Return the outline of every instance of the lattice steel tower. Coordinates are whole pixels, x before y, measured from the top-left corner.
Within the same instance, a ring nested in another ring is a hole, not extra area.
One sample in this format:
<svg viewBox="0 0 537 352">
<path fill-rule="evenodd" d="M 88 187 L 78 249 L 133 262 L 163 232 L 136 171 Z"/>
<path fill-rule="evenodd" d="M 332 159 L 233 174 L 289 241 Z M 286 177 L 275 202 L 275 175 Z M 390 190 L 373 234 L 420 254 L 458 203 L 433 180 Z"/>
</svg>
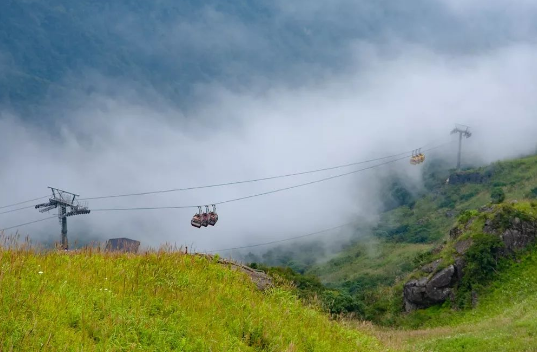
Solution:
<svg viewBox="0 0 537 352">
<path fill-rule="evenodd" d="M 454 134 L 459 133 L 458 157 L 457 160 L 457 170 L 460 170 L 461 164 L 461 157 L 462 141 L 462 137 L 470 138 L 472 134 L 470 131 L 468 126 L 457 124 L 454 130 L 451 131 L 451 134 Z"/>
<path fill-rule="evenodd" d="M 43 208 L 39 212 L 47 212 L 58 207 L 58 217 L 61 224 L 61 246 L 64 250 L 68 250 L 67 227 L 67 217 L 84 214 L 88 214 L 91 212 L 86 205 L 81 205 L 76 199 L 79 195 L 74 194 L 66 191 L 50 187 L 48 187 L 52 192 L 52 198 L 50 198 L 48 203 L 39 204 L 35 206 L 36 209 Z"/>
</svg>

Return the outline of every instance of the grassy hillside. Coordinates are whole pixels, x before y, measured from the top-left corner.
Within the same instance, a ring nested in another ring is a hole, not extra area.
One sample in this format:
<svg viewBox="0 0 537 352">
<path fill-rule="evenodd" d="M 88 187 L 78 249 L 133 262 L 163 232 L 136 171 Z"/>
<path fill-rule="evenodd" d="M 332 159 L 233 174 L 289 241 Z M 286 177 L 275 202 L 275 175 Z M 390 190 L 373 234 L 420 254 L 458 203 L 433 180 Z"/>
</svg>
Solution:
<svg viewBox="0 0 537 352">
<path fill-rule="evenodd" d="M 369 288 L 381 285 L 390 285 L 413 270 L 415 262 L 419 262 L 421 256 L 427 255 L 428 251 L 441 244 L 446 238 L 451 227 L 455 225 L 458 216 L 461 212 L 478 208 L 491 203 L 491 193 L 500 188 L 506 196 L 505 201 L 537 197 L 537 155 L 520 159 L 498 162 L 489 166 L 463 172 L 490 175 L 483 183 L 446 184 L 446 172 L 425 173 L 424 177 L 429 189 L 409 205 L 398 207 L 382 214 L 378 225 L 367 235 L 329 261 L 312 267 L 305 272 L 320 276 L 321 281 L 334 287 L 349 288 L 355 291 L 357 287 Z"/>
<path fill-rule="evenodd" d="M 327 261 L 315 263 L 316 252 L 323 257 L 323 247 L 317 243 L 306 244 L 303 252 L 299 243 L 289 248 L 282 247 L 268 252 L 257 259 L 263 262 L 268 258 L 270 265 L 288 266 L 308 276 L 318 277 L 332 293 L 339 291 L 339 301 L 334 301 L 331 296 L 322 305 L 336 311 L 352 311 L 362 318 L 382 325 L 397 326 L 402 324 L 416 328 L 423 323 L 422 319 L 401 321 L 402 305 L 401 294 L 404 281 L 415 268 L 437 257 L 440 249 L 447 241 L 449 230 L 456 225 L 458 218 L 463 214 L 491 204 L 494 195 L 505 194 L 504 202 L 516 200 L 537 198 L 537 155 L 500 162 L 484 167 L 462 171 L 458 175 L 478 175 L 478 182 L 457 183 L 451 178 L 452 183 L 445 184 L 450 172 L 438 161 L 432 160 L 424 167 L 423 174 L 425 188 L 420 191 L 405 189 L 405 180 L 389 183 L 385 194 L 396 194 L 387 203 L 397 204 L 381 214 L 379 224 L 371 228 L 364 227 L 359 231 L 360 237 L 351 239 L 341 252 Z M 296 282 L 299 289 L 308 294 L 311 288 L 304 289 L 301 284 L 293 275 L 288 275 L 289 279 Z M 324 297 L 325 288 L 314 289 L 318 296 Z M 267 254 L 283 254 L 278 256 Z"/>
<path fill-rule="evenodd" d="M 382 284 L 391 284 L 395 278 L 413 269 L 413 259 L 420 253 L 430 248 L 429 244 L 400 243 L 400 244 L 387 242 L 371 238 L 345 250 L 335 258 L 322 265 L 314 267 L 309 273 L 322 278 L 323 282 L 329 286 L 343 286 L 353 291 L 359 288 L 373 287 Z"/>
<path fill-rule="evenodd" d="M 0 349 L 22 351 L 102 350 L 201 351 L 374 351 L 380 349 L 375 339 L 331 321 L 321 312 L 303 306 L 288 289 L 275 288 L 263 293 L 258 291 L 246 275 L 201 257 L 174 253 L 149 253 L 141 255 L 115 255 L 86 251 L 68 254 L 60 252 L 37 253 L 26 250 L 0 250 Z"/>
<path fill-rule="evenodd" d="M 378 337 L 395 349 L 411 351 L 491 351 L 533 351 L 537 350 L 537 281 L 537 251 L 533 248 L 507 269 L 498 274 L 491 286 L 481 292 L 477 307 L 471 310 L 457 311 L 452 310 L 448 307 L 433 307 L 426 310 L 415 312 L 422 320 L 426 320 L 425 328 L 418 330 L 396 330 L 372 328 L 376 332 Z"/>
</svg>

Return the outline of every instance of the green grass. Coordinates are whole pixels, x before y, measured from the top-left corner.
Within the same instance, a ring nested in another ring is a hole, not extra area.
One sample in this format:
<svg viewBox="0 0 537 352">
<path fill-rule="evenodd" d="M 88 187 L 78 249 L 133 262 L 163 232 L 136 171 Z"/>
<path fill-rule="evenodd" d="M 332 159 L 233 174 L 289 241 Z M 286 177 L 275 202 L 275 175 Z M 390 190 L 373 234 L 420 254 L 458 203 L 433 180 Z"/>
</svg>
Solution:
<svg viewBox="0 0 537 352">
<path fill-rule="evenodd" d="M 492 190 L 496 187 L 501 187 L 507 196 L 505 202 L 532 197 L 532 189 L 537 188 L 537 155 L 519 159 L 499 162 L 467 172 L 478 171 L 482 173 L 492 171 L 492 176 L 489 181 L 483 184 L 446 185 L 444 177 L 436 180 L 433 189 L 419 197 L 412 207 L 402 206 L 382 214 L 378 226 L 363 234 L 363 238 L 356 241 L 354 245 L 348 247 L 331 260 L 312 267 L 306 272 L 320 276 L 321 282 L 334 286 L 341 286 L 350 280 L 363 279 L 377 282 L 378 285 L 385 285 L 408 273 L 414 268 L 408 266 L 416 255 L 441 244 L 447 239 L 449 231 L 457 222 L 457 217 L 461 212 L 478 208 L 489 204 Z M 373 247 L 374 251 L 370 254 L 364 249 Z"/>
<path fill-rule="evenodd" d="M 428 328 L 417 331 L 383 331 L 380 335 L 387 341 L 395 335 L 400 339 L 396 347 L 410 351 L 486 351 L 490 352 L 501 351 L 537 351 L 537 250 L 534 249 L 500 273 L 492 285 L 480 292 L 478 305 L 475 309 L 460 311 L 454 311 L 446 307 L 435 307 L 416 313 L 428 317 L 427 324 Z"/>
<path fill-rule="evenodd" d="M 0 349 L 22 351 L 106 350 L 111 351 L 162 351 L 166 350 L 189 351 L 369 351 L 381 350 L 377 340 L 329 319 L 325 314 L 313 308 L 305 307 L 288 288 L 274 288 L 262 294 L 245 274 L 232 270 L 202 257 L 177 253 L 159 252 L 136 255 L 128 254 L 108 254 L 87 250 L 77 253 L 50 252 L 36 253 L 30 250 L 10 250 L 2 249 L 0 256 Z"/>
<path fill-rule="evenodd" d="M 380 240 L 369 239 L 345 250 L 335 258 L 327 262 L 312 268 L 308 273 L 314 275 L 319 276 L 325 284 L 335 287 L 339 287 L 355 283 L 364 286 L 375 286 L 378 284 L 392 284 L 396 277 L 401 276 L 409 272 L 414 268 L 412 262 L 416 255 L 431 248 L 430 244 L 396 243 L 391 243 Z"/>
</svg>

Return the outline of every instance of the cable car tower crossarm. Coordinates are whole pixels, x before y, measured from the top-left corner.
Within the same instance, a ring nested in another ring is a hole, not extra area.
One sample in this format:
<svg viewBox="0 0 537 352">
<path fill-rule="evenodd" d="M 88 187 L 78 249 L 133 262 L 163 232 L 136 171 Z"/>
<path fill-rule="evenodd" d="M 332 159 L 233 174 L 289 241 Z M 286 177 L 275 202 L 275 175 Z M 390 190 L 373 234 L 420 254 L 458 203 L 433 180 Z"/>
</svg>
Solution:
<svg viewBox="0 0 537 352">
<path fill-rule="evenodd" d="M 79 195 L 52 187 L 48 187 L 52 192 L 52 197 L 50 198 L 48 203 L 42 203 L 35 206 L 36 209 L 43 208 L 39 211 L 43 213 L 58 208 L 58 215 L 61 225 L 61 248 L 68 251 L 67 226 L 67 217 L 76 215 L 89 214 L 90 212 L 87 206 L 80 204 L 76 199 Z"/>
</svg>

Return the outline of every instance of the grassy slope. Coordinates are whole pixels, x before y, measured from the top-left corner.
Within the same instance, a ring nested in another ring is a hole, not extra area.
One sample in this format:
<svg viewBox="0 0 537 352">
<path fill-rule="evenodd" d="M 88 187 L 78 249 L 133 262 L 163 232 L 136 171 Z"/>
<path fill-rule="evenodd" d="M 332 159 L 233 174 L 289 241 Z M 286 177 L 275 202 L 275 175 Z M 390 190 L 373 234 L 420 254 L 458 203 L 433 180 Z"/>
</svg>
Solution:
<svg viewBox="0 0 537 352">
<path fill-rule="evenodd" d="M 529 196 L 531 189 L 537 187 L 537 156 L 496 163 L 486 168 L 477 169 L 483 173 L 486 169 L 493 169 L 493 175 L 489 182 L 482 184 L 444 185 L 441 178 L 437 180 L 437 188 L 417 200 L 413 208 L 400 207 L 383 214 L 377 228 L 371 232 L 377 238 L 372 246 L 370 242 L 371 236 L 366 237 L 331 260 L 314 267 L 307 272 L 319 276 L 322 282 L 338 287 L 369 287 L 379 284 L 392 284 L 397 278 L 409 273 L 413 268 L 412 259 L 417 253 L 431 249 L 446 238 L 449 230 L 456 222 L 456 215 L 462 211 L 480 207 L 490 202 L 490 193 L 494 187 L 500 186 L 506 194 L 506 200 L 519 199 Z M 372 247 L 375 250 L 365 250 Z"/>
<path fill-rule="evenodd" d="M 305 307 L 286 289 L 277 288 L 265 293 L 259 292 L 244 274 L 223 267 L 204 258 L 176 253 L 156 253 L 140 255 L 115 255 L 87 252 L 72 254 L 53 252 L 38 254 L 27 251 L 0 250 L 0 350 L 123 350 L 236 351 L 378 351 L 377 340 L 329 320 L 320 312 Z"/>
<path fill-rule="evenodd" d="M 421 315 L 428 317 L 428 329 L 402 331 L 371 328 L 377 333 L 378 337 L 396 349 L 412 351 L 487 351 L 492 352 L 499 351 L 533 351 L 537 350 L 537 278 L 537 251 L 535 249 L 521 258 L 519 262 L 514 264 L 508 269 L 500 273 L 492 285 L 479 299 L 478 307 L 472 310 L 462 311 L 454 311 L 446 307 L 435 307 L 420 312 Z"/>
<path fill-rule="evenodd" d="M 362 242 L 352 247 L 347 249 L 336 258 L 331 260 L 325 264 L 315 267 L 308 273 L 322 278 L 323 282 L 329 286 L 338 286 L 343 282 L 355 282 L 359 284 L 368 281 L 370 285 L 383 284 L 390 284 L 393 279 L 413 269 L 412 263 L 412 259 L 419 253 L 430 248 L 430 245 L 426 244 L 400 243 L 402 244 L 381 242 L 377 240 L 371 239 L 367 242 Z"/>
</svg>

